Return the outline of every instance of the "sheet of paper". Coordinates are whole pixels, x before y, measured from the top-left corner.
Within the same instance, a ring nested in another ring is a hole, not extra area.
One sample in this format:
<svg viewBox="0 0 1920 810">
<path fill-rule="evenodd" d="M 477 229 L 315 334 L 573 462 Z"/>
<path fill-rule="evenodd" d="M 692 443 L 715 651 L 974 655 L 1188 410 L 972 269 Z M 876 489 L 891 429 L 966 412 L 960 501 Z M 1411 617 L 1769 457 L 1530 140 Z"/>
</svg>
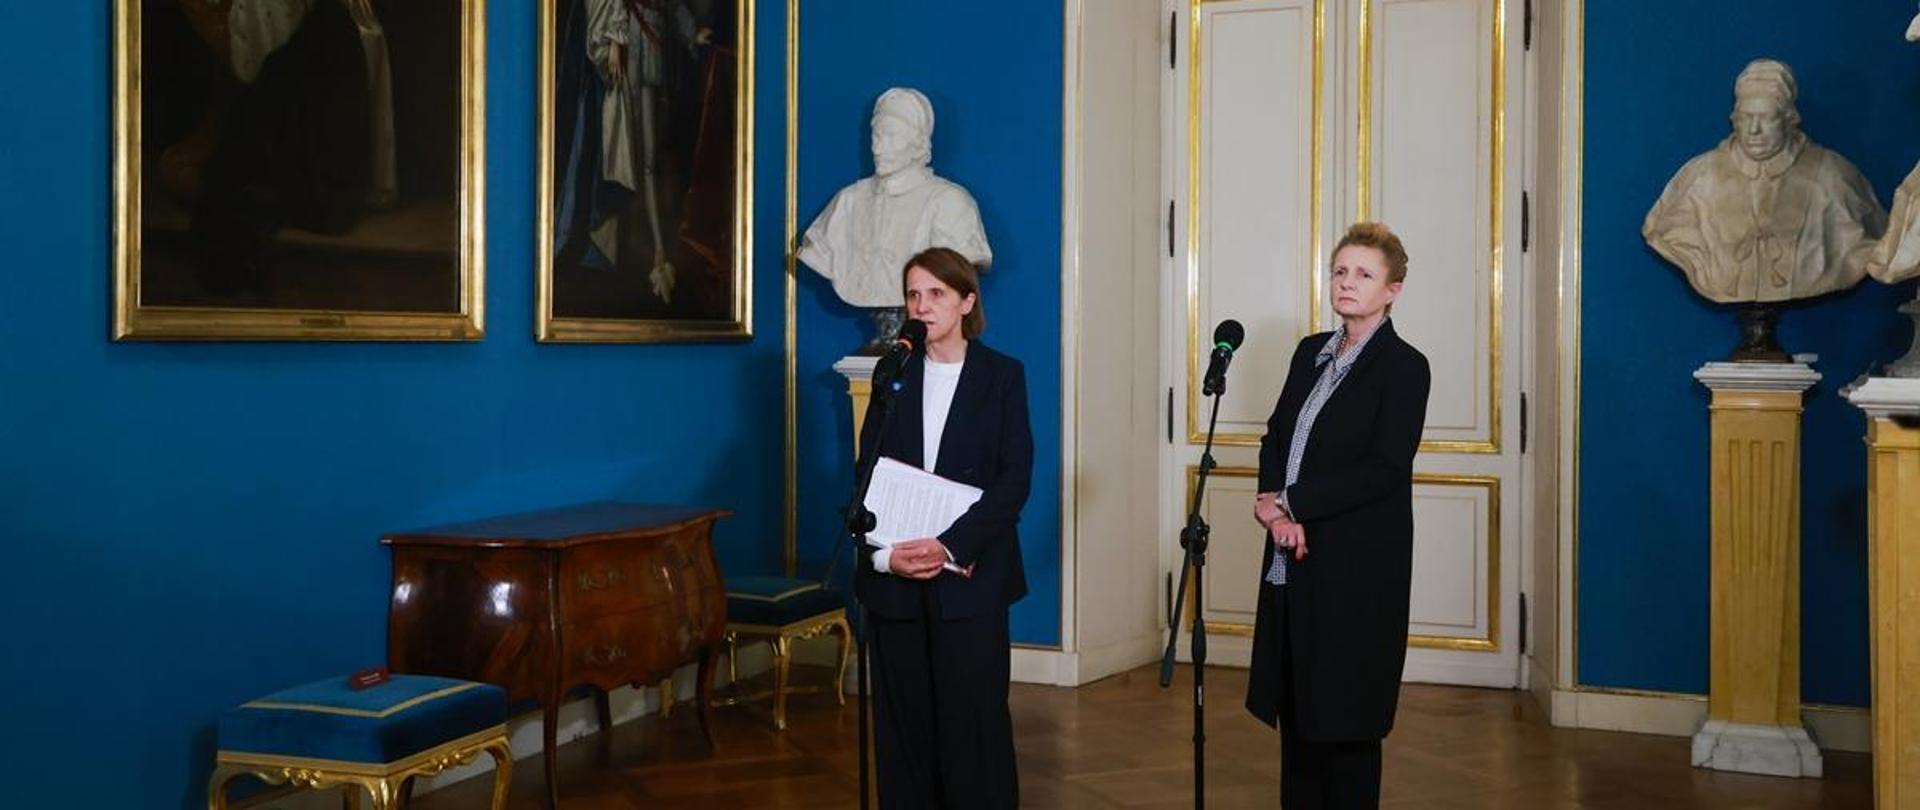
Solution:
<svg viewBox="0 0 1920 810">
<path fill-rule="evenodd" d="M 869 544 L 882 547 L 909 540 L 938 536 L 982 496 L 981 489 L 956 482 L 883 456 L 875 467 L 864 504 L 876 517 L 876 529 L 867 536 Z"/>
</svg>

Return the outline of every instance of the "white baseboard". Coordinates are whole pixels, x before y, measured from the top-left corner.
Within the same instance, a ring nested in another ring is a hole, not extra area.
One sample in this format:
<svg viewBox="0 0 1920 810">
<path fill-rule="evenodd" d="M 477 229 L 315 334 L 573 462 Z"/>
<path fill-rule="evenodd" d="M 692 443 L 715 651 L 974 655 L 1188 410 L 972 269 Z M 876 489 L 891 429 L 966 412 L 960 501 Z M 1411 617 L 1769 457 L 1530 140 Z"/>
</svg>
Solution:
<svg viewBox="0 0 1920 810">
<path fill-rule="evenodd" d="M 1515 688 L 1515 667 L 1511 664 L 1491 662 L 1485 664 L 1455 660 L 1433 661 L 1416 659 L 1410 656 L 1403 669 L 1402 681 L 1408 683 L 1452 685 L 1511 690 Z"/>
<path fill-rule="evenodd" d="M 1207 636 L 1207 665 L 1246 669 L 1251 666 L 1252 636 L 1232 634 L 1218 632 L 1209 632 Z M 1183 631 L 1176 644 L 1176 662 L 1191 664 L 1191 635 Z"/>
<path fill-rule="evenodd" d="M 1542 711 L 1550 716 L 1553 703 L 1554 683 L 1550 662 L 1534 657 L 1529 657 L 1529 680 L 1527 687 L 1536 704 Z"/>
<path fill-rule="evenodd" d="M 1557 726 L 1689 737 L 1697 732 L 1706 719 L 1707 700 L 1701 695 L 1629 693 L 1587 689 L 1557 689 L 1552 692 L 1551 721 Z M 1802 720 L 1813 739 L 1822 749 L 1850 752 L 1870 752 L 1872 741 L 1872 716 L 1866 709 L 1816 705 L 1803 707 Z"/>
<path fill-rule="evenodd" d="M 1075 686 L 1087 684 L 1159 660 L 1164 650 L 1165 637 L 1164 631 L 1156 630 L 1149 634 L 1144 634 L 1095 647 L 1084 648 L 1075 652 L 1078 658 L 1077 677 L 1071 685 Z"/>
<path fill-rule="evenodd" d="M 1019 647 L 1011 649 L 1011 678 L 1012 682 L 1058 686 L 1078 686 L 1079 659 L 1075 653 L 1060 650 Z"/>
</svg>

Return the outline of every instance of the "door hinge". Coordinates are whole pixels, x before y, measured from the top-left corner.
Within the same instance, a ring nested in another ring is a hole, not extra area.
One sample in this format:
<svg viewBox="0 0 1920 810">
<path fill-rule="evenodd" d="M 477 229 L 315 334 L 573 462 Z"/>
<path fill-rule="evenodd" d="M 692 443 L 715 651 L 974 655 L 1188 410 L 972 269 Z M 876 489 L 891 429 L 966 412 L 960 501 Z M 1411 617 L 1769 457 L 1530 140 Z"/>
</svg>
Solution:
<svg viewBox="0 0 1920 810">
<path fill-rule="evenodd" d="M 1520 227 L 1521 249 L 1523 253 L 1530 251 L 1531 241 L 1531 226 L 1532 220 L 1531 216 L 1530 195 L 1528 191 L 1523 190 L 1521 201 L 1521 222 Z"/>
<path fill-rule="evenodd" d="M 1177 12 L 1169 12 L 1169 70 L 1176 68 L 1178 38 L 1177 33 Z"/>
<path fill-rule="evenodd" d="M 1535 18 L 1533 0 L 1524 0 L 1523 7 L 1523 50 L 1530 51 L 1533 43 L 1533 34 Z"/>
<path fill-rule="evenodd" d="M 1526 593 L 1522 592 L 1519 596 L 1519 619 L 1518 623 L 1519 635 L 1519 651 L 1521 655 L 1527 654 L 1529 649 L 1529 607 Z"/>
<path fill-rule="evenodd" d="M 1168 444 L 1172 445 L 1174 440 L 1173 433 L 1173 403 L 1174 389 L 1170 385 L 1167 390 L 1165 418 L 1166 432 L 1166 439 Z"/>
<path fill-rule="evenodd" d="M 1529 442 L 1529 398 L 1527 392 L 1520 392 L 1520 422 L 1519 426 L 1520 436 L 1520 452 L 1524 454 L 1528 452 Z"/>
<path fill-rule="evenodd" d="M 1167 204 L 1167 212 L 1165 226 L 1166 232 L 1167 258 L 1174 258 L 1175 254 L 1175 202 L 1170 198 Z"/>
</svg>

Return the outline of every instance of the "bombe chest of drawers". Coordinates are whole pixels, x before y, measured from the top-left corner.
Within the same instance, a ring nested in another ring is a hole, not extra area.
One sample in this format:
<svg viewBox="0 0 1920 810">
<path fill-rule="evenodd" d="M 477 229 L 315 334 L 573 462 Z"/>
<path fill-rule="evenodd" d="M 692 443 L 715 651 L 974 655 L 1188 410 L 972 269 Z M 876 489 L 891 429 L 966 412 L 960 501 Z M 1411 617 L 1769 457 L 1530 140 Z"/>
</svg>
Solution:
<svg viewBox="0 0 1920 810">
<path fill-rule="evenodd" d="M 501 685 L 514 705 L 538 704 L 542 711 L 549 806 L 557 805 L 556 750 L 557 711 L 569 692 L 588 686 L 596 693 L 603 735 L 612 727 L 606 691 L 625 685 L 653 685 L 688 663 L 698 664 L 699 717 L 710 742 L 711 674 L 725 630 L 725 587 L 711 546 L 712 525 L 729 513 L 711 509 L 600 502 L 390 534 L 382 539 L 394 555 L 388 629 L 388 666 L 395 672 L 439 675 Z"/>
</svg>

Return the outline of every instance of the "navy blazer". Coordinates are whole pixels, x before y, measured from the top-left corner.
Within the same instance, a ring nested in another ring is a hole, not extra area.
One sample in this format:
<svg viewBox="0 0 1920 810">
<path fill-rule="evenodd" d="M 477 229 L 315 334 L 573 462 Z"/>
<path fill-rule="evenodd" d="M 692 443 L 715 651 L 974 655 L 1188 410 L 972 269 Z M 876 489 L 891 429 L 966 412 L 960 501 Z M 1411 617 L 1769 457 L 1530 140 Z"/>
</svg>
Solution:
<svg viewBox="0 0 1920 810">
<path fill-rule="evenodd" d="M 855 591 L 870 612 L 899 619 L 972 617 L 1006 607 L 1027 593 L 1017 529 L 1020 511 L 1029 496 L 1034 450 L 1022 363 L 975 340 L 970 342 L 941 439 L 934 474 L 983 489 L 983 497 L 938 537 L 961 567 L 974 566 L 971 579 L 946 570 L 931 580 L 921 581 L 873 571 L 870 548 L 860 555 Z M 870 401 L 860 437 L 862 455 L 877 438 L 880 454 L 922 469 L 924 452 L 923 409 L 924 355 L 917 355 L 907 363 L 884 436 L 876 436 L 881 398 Z M 926 617 L 927 589 L 932 587 L 940 616 Z"/>
</svg>

